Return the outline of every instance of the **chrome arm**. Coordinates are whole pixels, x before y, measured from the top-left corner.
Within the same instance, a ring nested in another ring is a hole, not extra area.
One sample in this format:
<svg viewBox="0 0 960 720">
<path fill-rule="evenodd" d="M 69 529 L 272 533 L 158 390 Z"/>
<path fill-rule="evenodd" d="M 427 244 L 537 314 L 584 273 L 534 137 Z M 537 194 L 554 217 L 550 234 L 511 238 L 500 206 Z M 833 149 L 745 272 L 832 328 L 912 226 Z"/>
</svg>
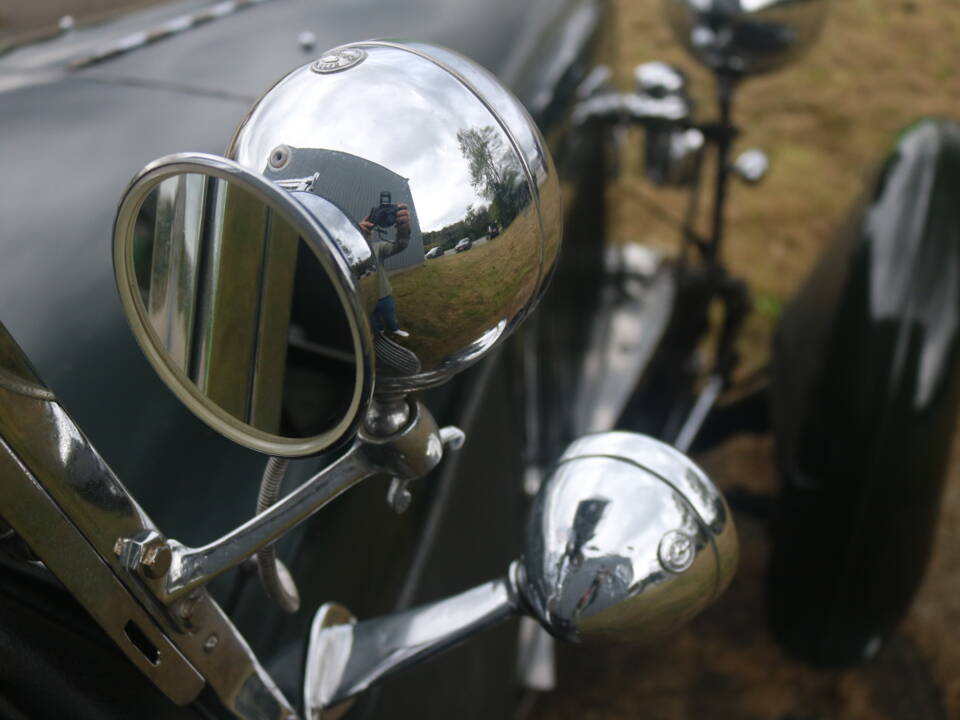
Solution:
<svg viewBox="0 0 960 720">
<path fill-rule="evenodd" d="M 175 600 L 210 582 L 213 578 L 235 566 L 277 540 L 285 533 L 354 485 L 380 471 L 365 455 L 363 441 L 357 439 L 345 455 L 313 477 L 276 504 L 219 539 L 198 548 L 187 547 L 174 540 L 168 541 L 172 554 L 170 569 L 166 579 L 162 600 L 166 602 Z"/>
<path fill-rule="evenodd" d="M 421 478 L 437 465 L 442 457 L 445 440 L 455 447 L 463 435 L 454 428 L 438 429 L 428 410 L 418 403 L 411 403 L 404 426 L 384 438 L 362 430 L 347 452 L 277 503 L 221 538 L 199 548 L 187 547 L 175 540 L 165 540 L 157 534 L 125 538 L 118 543 L 117 551 L 123 565 L 140 573 L 158 599 L 168 605 L 186 596 L 273 542 L 341 494 L 361 481 L 379 473 L 388 473 L 404 482 Z M 381 416 L 367 421 L 367 427 L 375 427 Z M 395 406 L 389 406 L 390 413 L 395 413 Z"/>
<path fill-rule="evenodd" d="M 146 676 L 175 704 L 190 703 L 207 684 L 234 716 L 270 720 L 290 720 L 297 716 L 235 627 L 208 594 L 202 591 L 191 598 L 191 632 L 183 632 L 177 621 L 121 563 L 114 551 L 117 537 L 158 535 L 152 522 L 33 371 L 19 347 L 0 322 L 0 494 L 4 519 Z"/>
<path fill-rule="evenodd" d="M 385 677 L 445 650 L 521 611 L 512 569 L 509 576 L 487 583 L 446 599 L 398 614 L 357 622 L 339 606 L 325 605 L 317 614 L 312 625 L 304 689 L 305 712 L 308 720 L 319 720 L 322 710 L 344 702 Z"/>
<path fill-rule="evenodd" d="M 444 600 L 393 615 L 359 622 L 343 606 L 328 604 L 319 609 L 312 626 L 304 688 L 304 706 L 308 720 L 321 720 L 323 711 L 336 707 L 385 677 L 456 644 L 511 615 L 529 615 L 554 637 L 574 642 L 610 639 L 620 642 L 646 640 L 671 631 L 692 618 L 727 586 L 736 565 L 738 546 L 730 512 L 721 495 L 699 468 L 673 448 L 648 437 L 613 431 L 589 435 L 570 445 L 533 500 L 523 556 L 511 565 L 507 576 Z"/>
</svg>

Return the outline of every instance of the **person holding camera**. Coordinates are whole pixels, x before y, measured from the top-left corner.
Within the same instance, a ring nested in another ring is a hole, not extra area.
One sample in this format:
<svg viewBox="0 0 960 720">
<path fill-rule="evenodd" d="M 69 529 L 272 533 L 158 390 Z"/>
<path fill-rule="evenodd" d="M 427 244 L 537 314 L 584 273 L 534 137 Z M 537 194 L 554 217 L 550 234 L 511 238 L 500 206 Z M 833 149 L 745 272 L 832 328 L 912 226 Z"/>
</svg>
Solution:
<svg viewBox="0 0 960 720">
<path fill-rule="evenodd" d="M 372 209 L 366 218 L 359 223 L 359 227 L 374 253 L 377 263 L 379 297 L 371 317 L 371 321 L 375 331 L 381 333 L 388 332 L 402 338 L 409 337 L 409 332 L 400 329 L 393 291 L 384 267 L 384 260 L 403 251 L 408 245 L 411 233 L 410 216 L 408 206 L 404 203 L 391 204 L 389 193 L 381 193 L 381 201 L 379 206 Z M 387 239 L 386 229 L 396 225 L 395 241 Z"/>
</svg>

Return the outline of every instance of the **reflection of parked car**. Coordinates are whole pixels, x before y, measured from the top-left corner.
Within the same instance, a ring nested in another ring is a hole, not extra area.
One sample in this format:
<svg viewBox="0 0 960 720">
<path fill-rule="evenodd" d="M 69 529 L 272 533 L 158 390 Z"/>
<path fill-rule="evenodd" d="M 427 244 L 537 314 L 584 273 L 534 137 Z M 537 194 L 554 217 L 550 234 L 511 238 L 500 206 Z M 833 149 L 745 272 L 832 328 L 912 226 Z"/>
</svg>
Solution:
<svg viewBox="0 0 960 720">
<path fill-rule="evenodd" d="M 462 238 L 456 245 L 454 249 L 456 253 L 459 253 L 468 250 L 472 247 L 472 241 L 468 238 Z"/>
<path fill-rule="evenodd" d="M 432 259 L 443 256 L 443 250 L 441 246 L 436 246 L 427 252 L 424 256 L 428 259 Z"/>
</svg>

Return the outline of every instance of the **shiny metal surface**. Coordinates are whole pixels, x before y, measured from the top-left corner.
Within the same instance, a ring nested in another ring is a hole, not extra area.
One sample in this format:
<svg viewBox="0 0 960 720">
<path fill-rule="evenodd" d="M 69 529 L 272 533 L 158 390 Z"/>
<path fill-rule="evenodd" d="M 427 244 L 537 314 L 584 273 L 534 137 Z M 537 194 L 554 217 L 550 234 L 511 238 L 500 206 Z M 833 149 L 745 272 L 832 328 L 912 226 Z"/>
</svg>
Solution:
<svg viewBox="0 0 960 720">
<path fill-rule="evenodd" d="M 37 479 L 0 436 L 0 475 L 3 479 L 4 515 L 31 550 L 74 596 L 127 656 L 165 695 L 178 704 L 186 704 L 196 699 L 206 684 L 204 679 L 121 583 L 44 490 Z M 0 389 L 0 401 L 5 400 L 5 391 Z"/>
<path fill-rule="evenodd" d="M 639 379 L 647 368 L 666 330 L 677 292 L 675 268 L 657 250 L 634 242 L 608 247 L 607 264 L 610 278 L 603 288 L 600 300 L 600 308 L 588 338 L 572 401 L 572 430 L 575 435 L 608 431 L 614 427 L 635 390 Z"/>
<path fill-rule="evenodd" d="M 297 186 L 337 204 L 364 233 L 378 260 L 378 291 L 371 317 L 377 348 L 377 391 L 409 391 L 437 384 L 483 357 L 516 327 L 537 300 L 560 248 L 560 190 L 545 142 L 519 102 L 489 73 L 457 53 L 433 46 L 371 41 L 338 48 L 322 53 L 320 72 L 312 62 L 289 73 L 256 103 L 235 134 L 226 154 L 245 168 L 287 186 Z M 408 225 L 375 225 L 375 211 L 384 203 L 408 212 Z M 466 252 L 444 254 L 425 261 L 432 248 L 452 249 L 464 237 L 474 242 Z"/>
<path fill-rule="evenodd" d="M 538 692 L 549 692 L 557 689 L 557 641 L 533 618 L 527 616 L 520 618 L 517 642 L 517 675 L 516 682 L 520 687 Z"/>
<path fill-rule="evenodd" d="M 334 720 L 341 717 L 350 707 L 353 701 L 349 700 L 334 704 L 330 697 L 335 691 L 352 646 L 349 629 L 357 620 L 345 606 L 328 602 L 321 606 L 315 614 L 310 628 L 309 649 L 306 659 L 303 706 L 306 720 Z"/>
<path fill-rule="evenodd" d="M 165 540 L 171 554 L 168 567 L 158 575 L 150 565 L 151 549 L 136 535 L 127 536 L 118 543 L 118 554 L 126 568 L 141 574 L 158 600 L 167 605 L 183 600 L 218 576 L 277 540 L 335 498 L 361 481 L 379 473 L 387 473 L 405 482 L 422 478 L 442 460 L 444 442 L 440 430 L 427 409 L 421 403 L 410 403 L 409 419 L 405 427 L 390 436 L 376 436 L 361 430 L 348 450 L 339 458 L 265 510 L 222 537 L 200 547 L 189 547 L 173 539 Z M 447 437 L 457 438 L 458 433 L 448 430 Z"/>
<path fill-rule="evenodd" d="M 193 595 L 190 631 L 157 602 L 137 576 L 130 574 L 115 553 L 118 536 L 143 537 L 154 550 L 150 538 L 159 537 L 158 530 L 47 389 L 35 376 L 19 348 L 0 323 L 0 484 L 4 496 L 4 519 L 26 540 L 132 660 L 174 701 L 184 703 L 196 697 L 205 681 L 237 717 L 288 720 L 296 715 L 236 628 L 205 591 Z M 214 634 L 218 638 L 214 650 L 204 647 Z M 1 382 L 9 376 L 20 380 L 15 387 Z M 25 394 L 19 388 L 27 384 L 36 390 Z M 127 626 L 131 620 L 140 633 Z"/>
<path fill-rule="evenodd" d="M 816 664 L 855 664 L 896 634 L 918 591 L 935 544 L 946 485 L 952 481 L 952 447 L 956 436 L 960 376 L 960 204 L 960 123 L 941 119 L 923 119 L 899 132 L 861 198 L 781 318 L 773 347 L 772 409 L 782 490 L 783 521 L 776 533 L 767 606 L 777 637 L 797 656 Z M 822 558 L 837 556 L 842 560 L 825 564 Z"/>
<path fill-rule="evenodd" d="M 690 449 L 708 414 L 715 404 L 724 388 L 726 381 L 722 375 L 715 375 L 710 377 L 707 383 L 698 396 L 686 419 L 680 429 L 672 445 L 682 452 L 689 452 Z"/>
<path fill-rule="evenodd" d="M 319 720 L 323 709 L 340 704 L 387 676 L 445 650 L 511 615 L 530 614 L 555 637 L 577 642 L 601 639 L 633 643 L 671 632 L 709 604 L 729 583 L 737 562 L 736 530 L 723 498 L 703 473 L 685 455 L 649 437 L 623 432 L 591 435 L 574 442 L 562 456 L 559 467 L 543 484 L 532 506 L 523 558 L 511 564 L 507 576 L 448 598 L 400 613 L 358 622 L 344 607 L 324 605 L 315 616 L 308 656 L 304 695 L 308 719 Z"/>
<path fill-rule="evenodd" d="M 282 562 L 276 556 L 276 549 L 274 545 L 268 545 L 259 551 L 256 556 L 258 575 L 262 586 L 268 597 L 287 613 L 294 613 L 300 608 L 300 596 L 294 579 Z M 260 514 L 276 503 L 280 496 L 281 488 L 289 466 L 289 459 L 272 457 L 267 460 L 262 477 L 256 505 L 256 513 Z"/>
<path fill-rule="evenodd" d="M 315 616 L 308 653 L 304 690 L 305 715 L 310 720 L 320 720 L 324 708 L 335 706 L 364 691 L 386 676 L 447 649 L 520 611 L 521 607 L 512 578 L 505 577 L 479 586 L 449 598 L 404 612 L 359 622 L 344 613 L 340 623 L 330 623 L 331 609 L 340 607 L 326 605 L 320 608 Z"/>
<path fill-rule="evenodd" d="M 670 95 L 684 95 L 689 81 L 686 75 L 680 68 L 661 61 L 650 61 L 636 66 L 634 70 L 634 80 L 636 92 L 643 95 L 648 95 L 655 98 L 661 98 Z"/>
<path fill-rule="evenodd" d="M 743 181 L 752 184 L 756 184 L 760 182 L 765 178 L 769 168 L 769 159 L 767 155 L 763 150 L 752 148 L 745 151 L 738 156 L 734 162 L 732 168 L 735 174 Z"/>
<path fill-rule="evenodd" d="M 224 435 L 248 447 L 277 456 L 297 456 L 318 453 L 356 430 L 373 388 L 372 345 L 367 317 L 375 266 L 372 253 L 360 233 L 333 205 L 311 196 L 309 212 L 295 198 L 301 193 L 290 193 L 223 158 L 199 154 L 182 154 L 162 158 L 147 166 L 132 182 L 120 205 L 114 231 L 114 261 L 118 287 L 130 325 L 144 353 L 165 382 L 195 414 Z"/>
<path fill-rule="evenodd" d="M 696 59 L 711 69 L 740 75 L 755 74 L 771 71 L 800 57 L 818 36 L 829 6 L 829 0 L 663 0 L 664 9 L 676 37 Z"/>
<path fill-rule="evenodd" d="M 563 455 L 560 464 L 531 509 L 523 566 L 523 594 L 536 617 L 556 636 L 572 641 L 611 640 L 621 642 L 637 642 L 672 631 L 708 605 L 728 585 L 737 564 L 738 546 L 732 515 L 720 493 L 701 470 L 679 451 L 648 437 L 622 431 L 587 436 L 573 443 Z"/>
<path fill-rule="evenodd" d="M 577 104 L 573 112 L 573 121 L 580 126 L 592 121 L 614 122 L 631 122 L 641 124 L 683 121 L 689 119 L 692 112 L 691 100 L 682 95 L 673 94 L 657 97 L 635 93 L 604 92 L 590 97 Z"/>
<path fill-rule="evenodd" d="M 646 133 L 644 161 L 646 177 L 658 185 L 679 187 L 690 186 L 696 182 L 700 171 L 705 145 L 704 135 L 699 129 L 691 128 L 685 129 L 671 125 L 649 126 Z"/>
</svg>

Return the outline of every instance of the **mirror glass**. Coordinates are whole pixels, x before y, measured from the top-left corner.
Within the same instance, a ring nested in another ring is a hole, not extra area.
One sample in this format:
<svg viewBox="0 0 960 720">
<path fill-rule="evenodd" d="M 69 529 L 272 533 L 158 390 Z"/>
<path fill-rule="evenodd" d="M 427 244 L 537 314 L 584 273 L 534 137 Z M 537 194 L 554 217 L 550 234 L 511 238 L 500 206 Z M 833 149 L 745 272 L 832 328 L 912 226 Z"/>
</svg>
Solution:
<svg viewBox="0 0 960 720">
<path fill-rule="evenodd" d="M 192 396 L 221 417 L 270 436 L 301 439 L 333 432 L 354 414 L 360 380 L 352 325 L 328 270 L 291 220 L 243 184 L 195 172 L 167 176 L 147 193 L 135 214 L 128 257 L 142 326 L 139 341 L 147 340 L 182 386 Z"/>
</svg>

